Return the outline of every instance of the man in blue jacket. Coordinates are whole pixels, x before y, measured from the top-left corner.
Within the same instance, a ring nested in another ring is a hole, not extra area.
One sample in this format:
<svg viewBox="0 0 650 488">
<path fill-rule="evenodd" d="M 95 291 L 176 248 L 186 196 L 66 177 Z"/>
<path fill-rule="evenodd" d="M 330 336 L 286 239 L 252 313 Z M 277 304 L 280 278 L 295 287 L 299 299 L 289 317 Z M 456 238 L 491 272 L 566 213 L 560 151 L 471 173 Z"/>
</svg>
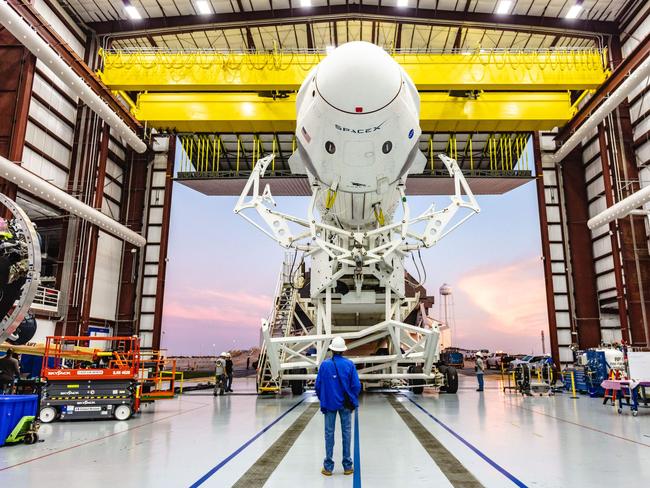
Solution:
<svg viewBox="0 0 650 488">
<path fill-rule="evenodd" d="M 342 434 L 342 462 L 345 476 L 354 472 L 350 451 L 351 437 L 351 412 L 358 407 L 358 396 L 361 390 L 361 386 L 356 369 L 352 361 L 343 357 L 342 353 L 348 349 L 342 337 L 335 337 L 329 347 L 333 354 L 331 359 L 327 359 L 320 365 L 315 385 L 315 390 L 320 401 L 321 409 L 325 419 L 325 443 L 326 455 L 321 473 L 326 476 L 331 476 L 334 468 L 333 454 L 334 442 L 334 435 L 337 413 L 340 417 Z"/>
</svg>

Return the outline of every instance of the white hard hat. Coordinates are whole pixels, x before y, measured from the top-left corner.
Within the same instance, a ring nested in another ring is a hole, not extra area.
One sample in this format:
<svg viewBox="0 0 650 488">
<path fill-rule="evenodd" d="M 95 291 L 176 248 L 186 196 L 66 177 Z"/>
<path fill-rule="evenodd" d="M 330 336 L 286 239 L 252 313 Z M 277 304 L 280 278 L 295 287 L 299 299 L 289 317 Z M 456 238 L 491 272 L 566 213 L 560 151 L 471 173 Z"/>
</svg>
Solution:
<svg viewBox="0 0 650 488">
<path fill-rule="evenodd" d="M 220 355 L 220 357 L 227 357 L 228 355 L 228 353 L 226 352 L 222 352 Z"/>
<path fill-rule="evenodd" d="M 330 350 L 337 352 L 342 352 L 347 350 L 347 347 L 343 338 L 339 336 L 336 336 L 332 341 L 329 347 Z"/>
<path fill-rule="evenodd" d="M 478 352 L 475 354 L 477 358 L 478 357 L 482 357 L 482 352 L 478 351 L 480 352 Z"/>
</svg>

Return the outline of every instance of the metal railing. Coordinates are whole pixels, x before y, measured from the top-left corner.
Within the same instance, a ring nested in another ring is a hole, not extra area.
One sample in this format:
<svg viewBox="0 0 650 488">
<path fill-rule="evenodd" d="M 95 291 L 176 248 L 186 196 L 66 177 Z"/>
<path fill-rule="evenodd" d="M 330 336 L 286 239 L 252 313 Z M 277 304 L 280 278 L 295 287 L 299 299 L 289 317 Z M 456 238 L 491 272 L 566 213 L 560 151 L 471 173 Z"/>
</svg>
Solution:
<svg viewBox="0 0 650 488">
<path fill-rule="evenodd" d="M 31 309 L 36 311 L 54 314 L 58 314 L 59 310 L 60 290 L 39 285 L 37 289 L 36 294 L 32 302 Z"/>
<path fill-rule="evenodd" d="M 203 48 L 176 49 L 136 47 L 138 48 L 100 49 L 99 54 L 105 66 L 118 69 L 127 69 L 134 64 L 152 68 L 168 66 L 178 69 L 194 65 L 210 68 L 238 69 L 244 66 L 254 69 L 270 69 L 283 70 L 292 65 L 303 65 L 306 71 L 327 55 L 327 49 L 271 49 L 263 51 L 257 50 L 234 50 Z M 527 49 L 503 48 L 483 48 L 479 46 L 473 49 L 396 49 L 392 47 L 383 47 L 387 52 L 398 59 L 410 56 L 419 56 L 419 62 L 438 64 L 446 64 L 450 62 L 451 57 L 462 56 L 461 61 L 466 64 L 475 63 L 498 67 L 515 66 L 526 69 L 536 68 L 554 70 L 586 69 L 591 70 L 601 70 L 606 66 L 607 50 L 591 47 Z M 454 63 L 458 64 L 458 59 L 454 59 Z"/>
<path fill-rule="evenodd" d="M 287 168 L 286 160 L 296 149 L 295 136 L 291 135 L 291 151 L 283 150 L 277 134 L 253 134 L 252 140 L 244 140 L 240 135 L 236 135 L 236 141 L 228 141 L 227 144 L 236 143 L 236 151 L 226 151 L 222 134 L 204 134 L 179 135 L 182 147 L 178 175 L 180 179 L 248 177 L 257 160 L 269 154 L 276 156 L 267 171 L 267 176 L 288 176 L 292 174 Z M 530 176 L 531 156 L 529 149 L 530 133 L 512 133 L 490 134 L 485 141 L 476 142 L 473 138 L 474 134 L 468 134 L 459 147 L 458 134 L 454 133 L 448 135 L 445 151 L 437 150 L 434 145 L 434 134 L 423 134 L 424 138 L 419 141 L 428 162 L 423 174 L 431 176 L 441 176 L 448 177 L 448 173 L 438 158 L 438 154 L 443 153 L 458 161 L 462 170 L 471 176 Z"/>
</svg>

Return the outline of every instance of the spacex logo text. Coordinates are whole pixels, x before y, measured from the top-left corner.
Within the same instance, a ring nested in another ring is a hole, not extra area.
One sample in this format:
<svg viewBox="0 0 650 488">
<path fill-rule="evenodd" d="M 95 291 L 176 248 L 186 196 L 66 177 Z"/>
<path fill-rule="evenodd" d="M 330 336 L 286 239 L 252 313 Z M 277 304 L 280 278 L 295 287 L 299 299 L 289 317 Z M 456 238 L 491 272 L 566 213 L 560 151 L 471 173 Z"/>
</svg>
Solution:
<svg viewBox="0 0 650 488">
<path fill-rule="evenodd" d="M 351 128 L 343 127 L 337 124 L 334 124 L 336 129 L 340 131 L 345 132 L 353 133 L 357 134 L 372 133 L 381 129 L 383 122 L 378 126 L 376 126 L 364 129 L 353 129 Z"/>
</svg>

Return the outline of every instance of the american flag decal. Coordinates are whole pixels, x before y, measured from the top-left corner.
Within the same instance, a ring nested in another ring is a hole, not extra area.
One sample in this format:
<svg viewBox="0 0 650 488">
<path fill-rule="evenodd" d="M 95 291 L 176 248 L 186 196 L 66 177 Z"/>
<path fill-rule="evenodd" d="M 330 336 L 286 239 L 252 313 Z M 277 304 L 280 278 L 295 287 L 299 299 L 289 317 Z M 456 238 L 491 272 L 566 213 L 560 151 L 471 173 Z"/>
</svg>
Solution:
<svg viewBox="0 0 650 488">
<path fill-rule="evenodd" d="M 311 142 L 311 138 L 310 136 L 304 127 L 304 125 L 301 129 L 301 131 L 307 142 L 309 143 Z"/>
</svg>

